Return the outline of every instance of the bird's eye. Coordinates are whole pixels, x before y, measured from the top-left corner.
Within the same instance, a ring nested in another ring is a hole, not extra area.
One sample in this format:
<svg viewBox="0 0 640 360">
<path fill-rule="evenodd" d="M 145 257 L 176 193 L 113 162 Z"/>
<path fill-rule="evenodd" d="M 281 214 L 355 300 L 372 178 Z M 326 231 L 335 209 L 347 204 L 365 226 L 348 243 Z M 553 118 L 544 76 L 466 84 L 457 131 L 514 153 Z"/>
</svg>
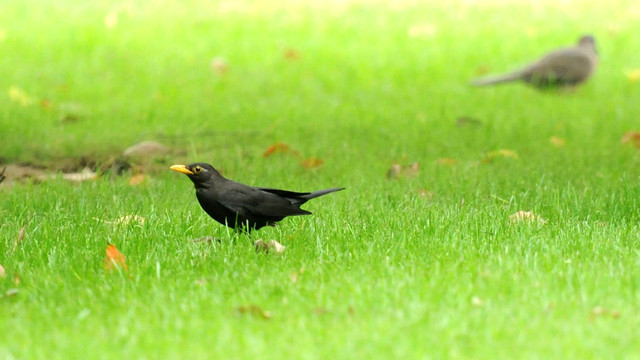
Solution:
<svg viewBox="0 0 640 360">
<path fill-rule="evenodd" d="M 198 165 L 193 168 L 193 172 L 197 174 L 201 173 L 203 170 L 204 169 L 200 166 Z"/>
</svg>

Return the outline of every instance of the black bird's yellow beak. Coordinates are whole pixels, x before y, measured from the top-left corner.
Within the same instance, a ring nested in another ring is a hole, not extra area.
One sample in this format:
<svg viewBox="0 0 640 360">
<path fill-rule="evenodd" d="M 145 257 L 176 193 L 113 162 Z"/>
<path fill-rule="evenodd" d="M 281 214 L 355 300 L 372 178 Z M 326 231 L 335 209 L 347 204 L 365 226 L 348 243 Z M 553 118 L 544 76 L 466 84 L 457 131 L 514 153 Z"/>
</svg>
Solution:
<svg viewBox="0 0 640 360">
<path fill-rule="evenodd" d="M 195 174 L 184 165 L 173 165 L 169 168 L 174 171 L 176 171 L 187 175 L 191 175 Z"/>
</svg>

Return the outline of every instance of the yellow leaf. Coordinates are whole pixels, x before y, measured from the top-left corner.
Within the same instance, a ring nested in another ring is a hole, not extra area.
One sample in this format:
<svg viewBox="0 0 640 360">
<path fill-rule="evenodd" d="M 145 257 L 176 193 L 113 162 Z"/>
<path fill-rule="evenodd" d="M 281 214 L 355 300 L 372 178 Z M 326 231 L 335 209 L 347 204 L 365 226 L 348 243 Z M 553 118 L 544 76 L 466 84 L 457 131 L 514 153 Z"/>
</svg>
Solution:
<svg viewBox="0 0 640 360">
<path fill-rule="evenodd" d="M 320 166 L 324 164 L 324 160 L 313 157 L 304 160 L 300 163 L 304 168 L 309 169 L 315 168 Z"/>
<path fill-rule="evenodd" d="M 551 136 L 549 140 L 549 141 L 552 145 L 557 147 L 561 147 L 565 145 L 565 140 L 562 138 L 555 136 Z"/>
<path fill-rule="evenodd" d="M 24 90 L 16 86 L 11 86 L 8 91 L 8 95 L 11 101 L 20 103 L 23 106 L 27 106 L 32 104 L 33 102 L 33 98 L 27 94 Z"/>
<path fill-rule="evenodd" d="M 628 80 L 632 82 L 636 82 L 640 81 L 640 68 L 636 68 L 638 69 L 634 69 L 628 70 L 624 72 Z"/>
</svg>

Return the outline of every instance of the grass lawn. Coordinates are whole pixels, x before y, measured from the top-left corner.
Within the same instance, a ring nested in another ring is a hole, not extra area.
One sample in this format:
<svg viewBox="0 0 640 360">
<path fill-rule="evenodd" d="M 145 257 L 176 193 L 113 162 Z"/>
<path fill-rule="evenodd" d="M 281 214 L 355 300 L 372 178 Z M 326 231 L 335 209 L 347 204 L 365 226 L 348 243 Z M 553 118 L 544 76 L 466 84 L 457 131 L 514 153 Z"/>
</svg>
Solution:
<svg viewBox="0 0 640 360">
<path fill-rule="evenodd" d="M 640 150 L 620 141 L 626 132 L 640 129 L 640 81 L 628 72 L 640 68 L 640 7 L 636 1 L 514 1 L 203 1 L 24 1 L 0 3 L 0 164 L 27 163 L 53 170 L 107 165 L 133 143 L 156 139 L 173 149 L 171 153 L 119 176 L 101 175 L 96 180 L 74 183 L 58 178 L 42 181 L 30 180 L 0 186 L 0 262 L 0 359 L 315 359 L 411 359 L 448 358 L 631 359 L 640 357 Z M 248 184 L 303 191 L 342 186 L 348 189 L 305 204 L 314 216 L 287 218 L 277 227 L 239 235 L 214 222 L 199 207 L 190 180 L 168 169 L 171 164 L 208 161 L 230 178 Z M 570 44 L 587 31 L 596 37 L 601 63 L 592 80 L 574 91 L 540 92 L 519 83 L 480 89 L 469 87 L 469 80 L 482 74 L 512 70 L 551 49 Z M 125 256 L 128 270 L 105 271 L 105 248 L 111 242 Z M 420 173 L 391 180 L 384 176 L 393 163 L 407 165 L 419 162 Z M 256 253 L 253 241 L 275 239 L 287 247 L 281 255 Z M 263 152 L 277 141 L 291 146 L 301 157 L 288 153 L 263 157 Z M 518 211 L 531 211 L 540 221 L 510 221 Z M 324 165 L 308 170 L 299 163 L 302 158 L 320 158 Z M 116 223 L 126 215 L 142 217 L 145 222 Z M 130 186 L 130 177 L 143 170 L 143 183 Z M 221 243 L 192 241 L 204 235 L 222 239 Z M 455 125 L 459 118 L 475 118 L 480 124 Z"/>
</svg>

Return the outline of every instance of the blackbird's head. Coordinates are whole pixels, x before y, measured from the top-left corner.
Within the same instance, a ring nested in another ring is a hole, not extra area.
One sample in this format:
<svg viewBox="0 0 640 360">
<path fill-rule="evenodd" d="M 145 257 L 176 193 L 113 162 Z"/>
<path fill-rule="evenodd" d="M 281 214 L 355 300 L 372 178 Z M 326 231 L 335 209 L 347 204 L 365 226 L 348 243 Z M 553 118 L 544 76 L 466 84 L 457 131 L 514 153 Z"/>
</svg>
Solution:
<svg viewBox="0 0 640 360">
<path fill-rule="evenodd" d="M 170 169 L 187 175 L 196 185 L 206 183 L 213 178 L 220 177 L 220 174 L 210 164 L 204 163 L 194 163 L 186 165 L 174 165 L 170 167 Z"/>
</svg>

